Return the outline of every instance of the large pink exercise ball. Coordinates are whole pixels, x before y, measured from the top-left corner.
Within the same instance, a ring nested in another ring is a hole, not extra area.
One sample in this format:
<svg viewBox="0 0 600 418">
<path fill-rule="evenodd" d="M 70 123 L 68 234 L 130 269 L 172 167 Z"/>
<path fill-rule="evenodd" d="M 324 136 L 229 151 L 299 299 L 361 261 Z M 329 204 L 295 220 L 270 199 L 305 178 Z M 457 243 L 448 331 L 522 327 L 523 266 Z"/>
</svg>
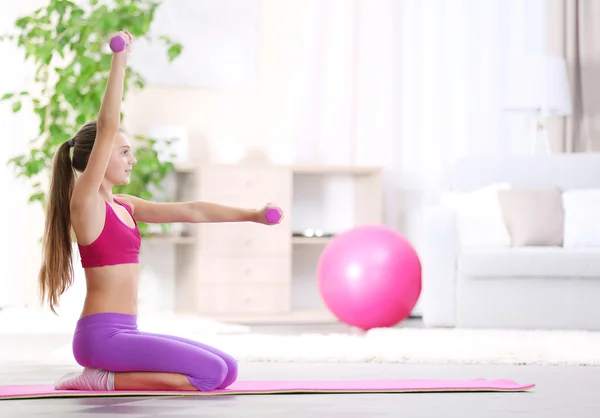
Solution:
<svg viewBox="0 0 600 418">
<path fill-rule="evenodd" d="M 410 242 L 397 232 L 384 226 L 359 226 L 336 236 L 324 249 L 320 257 L 317 268 L 317 276 L 320 295 L 328 308 L 339 320 L 348 325 L 365 330 L 394 326 L 408 317 L 416 304 L 421 291 L 421 265 L 418 255 Z"/>
</svg>

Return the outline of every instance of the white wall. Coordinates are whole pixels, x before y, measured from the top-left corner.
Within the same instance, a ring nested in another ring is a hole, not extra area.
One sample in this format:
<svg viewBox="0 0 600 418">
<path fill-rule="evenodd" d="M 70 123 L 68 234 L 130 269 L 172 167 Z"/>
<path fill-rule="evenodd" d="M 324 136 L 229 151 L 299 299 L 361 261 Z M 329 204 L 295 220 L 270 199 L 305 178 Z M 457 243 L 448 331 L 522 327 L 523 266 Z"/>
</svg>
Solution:
<svg viewBox="0 0 600 418">
<path fill-rule="evenodd" d="M 149 85 L 144 91 L 131 95 L 125 104 L 127 130 L 147 135 L 153 124 L 184 124 L 189 130 L 191 159 L 202 161 L 230 161 L 242 149 L 258 149 L 269 153 L 275 162 L 350 163 L 377 163 L 386 168 L 388 223 L 404 232 L 419 246 L 421 206 L 442 186 L 439 170 L 460 154 L 478 152 L 521 152 L 526 146 L 521 139 L 523 119 L 515 115 L 506 115 L 500 107 L 505 73 L 509 61 L 526 50 L 543 50 L 543 0 L 390 0 L 349 2 L 345 0 L 261 0 L 258 21 L 255 82 L 246 87 L 231 89 Z M 2 209 L 14 217 L 3 216 L 0 221 L 11 234 L 4 234 L 1 265 L 11 265 L 11 271 L 0 279 L 0 296 L 16 303 L 35 300 L 32 289 L 39 264 L 38 242 L 44 219 L 32 208 L 23 216 L 24 190 L 4 171 L 2 179 L 14 203 Z M 142 285 L 142 301 L 165 307 L 172 306 L 172 278 L 168 273 L 175 262 L 172 250 L 157 258 L 157 247 L 142 250 L 146 279 Z M 1 138 L 15 136 L 22 147 L 29 121 L 25 118 L 14 118 L 2 108 Z M 16 2 L 0 2 L 0 23 L 9 24 L 11 14 L 40 1 L 31 0 L 18 7 Z M 0 83 L 19 82 L 22 73 L 21 66 L 2 66 Z M 315 302 L 308 289 L 305 304 Z M 21 277 L 17 285 L 4 277 Z M 331 204 L 326 209 L 334 212 L 339 209 Z M 30 228 L 25 227 L 25 219 L 33 221 Z M 15 236 L 23 241 L 14 245 Z"/>
</svg>

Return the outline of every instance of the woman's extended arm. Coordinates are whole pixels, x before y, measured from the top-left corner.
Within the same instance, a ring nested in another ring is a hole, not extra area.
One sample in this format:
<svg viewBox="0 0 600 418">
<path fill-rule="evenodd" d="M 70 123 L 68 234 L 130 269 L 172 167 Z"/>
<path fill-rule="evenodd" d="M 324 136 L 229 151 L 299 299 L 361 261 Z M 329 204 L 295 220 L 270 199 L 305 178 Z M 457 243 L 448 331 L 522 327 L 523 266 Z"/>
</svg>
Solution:
<svg viewBox="0 0 600 418">
<path fill-rule="evenodd" d="M 85 170 L 81 175 L 76 185 L 75 195 L 97 192 L 101 185 L 105 175 L 115 139 L 120 127 L 120 114 L 128 56 L 132 48 L 133 38 L 127 31 L 119 35 L 126 37 L 128 46 L 123 51 L 114 53 L 107 84 L 97 119 L 97 131 L 95 141 Z"/>
<path fill-rule="evenodd" d="M 209 202 L 201 201 L 178 202 L 174 203 L 166 202 L 152 202 L 134 196 L 126 195 L 116 195 L 115 198 L 123 201 L 131 206 L 136 220 L 146 223 L 214 223 L 237 222 L 254 222 L 264 224 L 271 224 L 265 217 L 266 211 L 270 208 L 275 208 L 279 210 L 281 217 L 275 224 L 280 223 L 283 216 L 283 211 L 275 205 L 270 203 L 259 209 L 241 208 Z"/>
</svg>

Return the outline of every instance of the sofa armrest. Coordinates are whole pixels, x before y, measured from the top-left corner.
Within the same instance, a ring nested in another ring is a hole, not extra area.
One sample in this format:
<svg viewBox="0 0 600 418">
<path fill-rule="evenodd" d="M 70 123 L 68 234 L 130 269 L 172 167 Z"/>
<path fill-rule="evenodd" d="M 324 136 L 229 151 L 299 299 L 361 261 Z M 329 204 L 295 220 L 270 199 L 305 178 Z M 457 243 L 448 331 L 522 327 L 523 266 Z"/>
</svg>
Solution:
<svg viewBox="0 0 600 418">
<path fill-rule="evenodd" d="M 422 314 L 424 325 L 432 327 L 450 327 L 456 325 L 456 268 L 459 251 L 459 244 L 455 211 L 438 205 L 426 207 L 424 211 L 424 238 L 420 256 L 422 264 Z"/>
</svg>

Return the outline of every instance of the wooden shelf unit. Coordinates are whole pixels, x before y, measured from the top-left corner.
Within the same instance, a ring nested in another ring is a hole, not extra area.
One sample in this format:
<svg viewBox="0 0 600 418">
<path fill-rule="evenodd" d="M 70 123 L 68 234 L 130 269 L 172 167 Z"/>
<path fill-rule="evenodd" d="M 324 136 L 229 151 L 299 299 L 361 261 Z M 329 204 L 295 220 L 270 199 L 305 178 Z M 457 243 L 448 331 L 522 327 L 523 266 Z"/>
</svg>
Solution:
<svg viewBox="0 0 600 418">
<path fill-rule="evenodd" d="M 302 176 L 344 176 L 352 179 L 354 186 L 354 224 L 383 224 L 383 191 L 380 167 L 311 165 L 274 166 L 270 165 L 209 165 L 177 164 L 176 169 L 178 176 L 178 200 L 201 200 L 236 206 L 257 208 L 272 200 L 283 208 L 285 216 L 281 224 L 274 227 L 249 223 L 207 224 L 190 225 L 188 237 L 155 237 L 150 241 L 167 244 L 176 244 L 176 309 L 180 312 L 206 315 L 222 321 L 253 323 L 307 323 L 336 321 L 324 308 L 297 308 L 292 305 L 293 259 L 297 250 L 307 246 L 318 248 L 330 242 L 334 238 L 293 236 L 292 221 L 297 214 L 293 213 L 294 183 Z"/>
</svg>

